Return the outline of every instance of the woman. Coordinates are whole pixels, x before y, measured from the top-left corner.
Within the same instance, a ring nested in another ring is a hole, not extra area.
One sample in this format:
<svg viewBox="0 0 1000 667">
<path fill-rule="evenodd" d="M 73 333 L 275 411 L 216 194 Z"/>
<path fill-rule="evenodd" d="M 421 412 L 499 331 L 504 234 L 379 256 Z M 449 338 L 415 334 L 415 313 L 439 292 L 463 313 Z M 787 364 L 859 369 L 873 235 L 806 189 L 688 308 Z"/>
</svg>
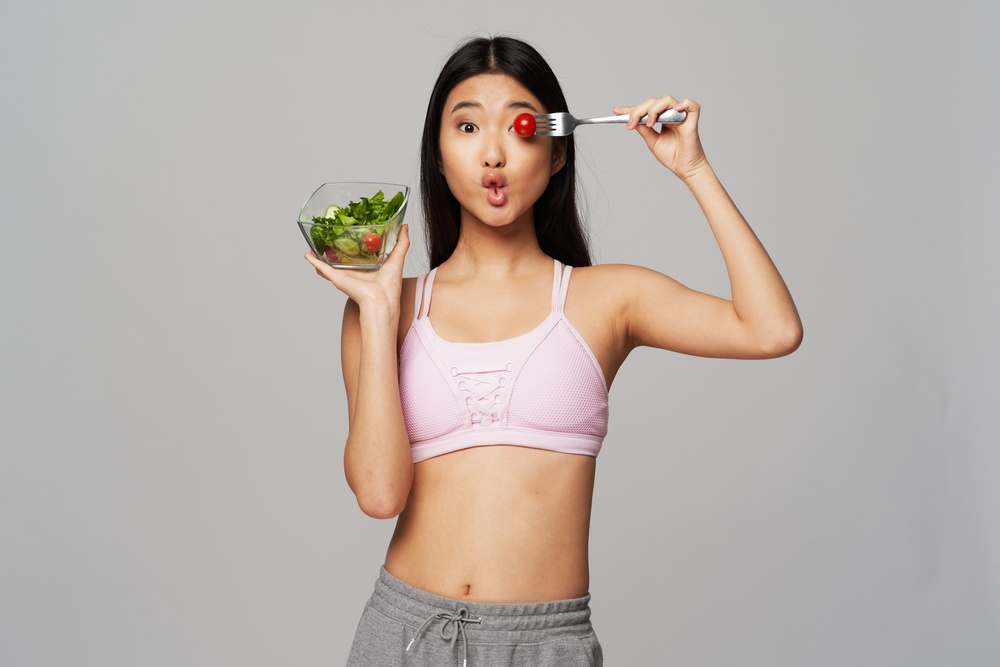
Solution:
<svg viewBox="0 0 1000 667">
<path fill-rule="evenodd" d="M 515 116 L 568 110 L 557 80 L 538 52 L 521 41 L 502 37 L 472 40 L 457 49 L 442 70 L 430 99 L 422 145 L 422 195 L 433 272 L 416 279 L 401 278 L 409 233 L 403 229 L 395 252 L 378 272 L 338 271 L 307 255 L 319 273 L 350 297 L 344 313 L 342 353 L 350 429 L 345 451 L 346 476 L 363 512 L 377 518 L 399 517 L 376 588 L 359 625 L 348 665 L 445 664 L 496 665 L 601 665 L 601 651 L 589 622 L 588 532 L 596 459 L 607 426 L 607 390 L 630 350 L 643 345 L 695 355 L 740 358 L 769 358 L 791 353 L 801 341 L 801 325 L 788 290 L 765 251 L 717 179 L 703 153 L 698 134 L 699 104 L 666 96 L 613 110 L 631 117 L 626 127 L 639 134 L 657 159 L 688 186 L 704 212 L 721 249 L 731 281 L 732 301 L 692 291 L 656 271 L 625 265 L 592 266 L 576 207 L 573 138 L 521 137 L 511 131 Z M 684 123 L 656 128 L 650 119 L 671 108 L 688 112 Z"/>
</svg>

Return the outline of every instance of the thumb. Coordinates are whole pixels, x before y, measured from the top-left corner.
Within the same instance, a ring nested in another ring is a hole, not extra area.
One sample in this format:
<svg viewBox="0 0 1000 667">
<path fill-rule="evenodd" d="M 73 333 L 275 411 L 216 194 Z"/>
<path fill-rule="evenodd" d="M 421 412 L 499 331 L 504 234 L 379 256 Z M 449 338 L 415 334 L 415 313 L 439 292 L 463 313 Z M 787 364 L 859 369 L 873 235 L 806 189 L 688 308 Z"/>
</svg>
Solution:
<svg viewBox="0 0 1000 667">
<path fill-rule="evenodd" d="M 403 253 L 405 254 L 409 247 L 410 243 L 408 227 L 408 224 L 402 224 L 399 235 L 397 241 L 397 246 L 402 246 Z"/>
<path fill-rule="evenodd" d="M 388 260 L 390 262 L 398 262 L 401 267 L 410 246 L 410 242 L 408 230 L 408 224 L 402 224 L 397 239 L 397 241 Z"/>
<path fill-rule="evenodd" d="M 641 136 L 644 140 L 648 148 L 652 150 L 661 133 L 643 123 L 641 123 L 634 128 Z"/>
</svg>

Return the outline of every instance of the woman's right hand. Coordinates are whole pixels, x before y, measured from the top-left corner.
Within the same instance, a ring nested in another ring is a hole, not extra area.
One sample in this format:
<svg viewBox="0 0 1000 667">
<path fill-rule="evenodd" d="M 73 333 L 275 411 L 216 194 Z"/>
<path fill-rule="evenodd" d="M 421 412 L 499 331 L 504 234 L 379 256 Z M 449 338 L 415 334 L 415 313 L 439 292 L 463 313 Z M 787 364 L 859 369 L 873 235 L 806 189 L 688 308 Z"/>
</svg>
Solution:
<svg viewBox="0 0 1000 667">
<path fill-rule="evenodd" d="M 409 247 L 408 224 L 401 227 L 396 245 L 385 263 L 377 270 L 336 269 L 325 263 L 310 252 L 304 256 L 315 268 L 318 275 L 330 281 L 336 287 L 359 305 L 363 310 L 370 306 L 387 306 L 398 317 L 404 259 Z"/>
</svg>

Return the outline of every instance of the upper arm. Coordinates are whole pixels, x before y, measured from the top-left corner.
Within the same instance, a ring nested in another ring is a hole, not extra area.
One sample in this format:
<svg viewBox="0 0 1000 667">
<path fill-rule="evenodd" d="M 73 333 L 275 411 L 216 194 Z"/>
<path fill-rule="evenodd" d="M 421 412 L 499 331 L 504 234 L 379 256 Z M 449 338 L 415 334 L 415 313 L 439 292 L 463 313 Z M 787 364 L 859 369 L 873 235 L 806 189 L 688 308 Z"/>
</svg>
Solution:
<svg viewBox="0 0 1000 667">
<path fill-rule="evenodd" d="M 341 364 L 347 400 L 349 425 L 353 424 L 354 411 L 356 403 L 358 379 L 360 368 L 361 333 L 360 328 L 360 310 L 358 304 L 352 299 L 348 298 L 344 309 L 341 336 Z"/>
<path fill-rule="evenodd" d="M 646 346 L 699 356 L 729 358 L 763 358 L 774 356 L 758 333 L 740 318 L 731 301 L 691 289 L 671 278 L 656 271 L 636 266 L 618 265 L 613 267 L 614 274 L 610 279 L 620 303 L 629 349 Z"/>
<path fill-rule="evenodd" d="M 341 364 L 348 406 L 349 424 L 353 424 L 358 382 L 360 371 L 361 340 L 360 309 L 357 303 L 352 299 L 348 298 L 344 308 L 341 336 Z M 400 302 L 400 322 L 397 334 L 397 351 L 401 344 L 413 318 L 414 308 L 415 279 L 407 278 L 403 280 Z"/>
</svg>

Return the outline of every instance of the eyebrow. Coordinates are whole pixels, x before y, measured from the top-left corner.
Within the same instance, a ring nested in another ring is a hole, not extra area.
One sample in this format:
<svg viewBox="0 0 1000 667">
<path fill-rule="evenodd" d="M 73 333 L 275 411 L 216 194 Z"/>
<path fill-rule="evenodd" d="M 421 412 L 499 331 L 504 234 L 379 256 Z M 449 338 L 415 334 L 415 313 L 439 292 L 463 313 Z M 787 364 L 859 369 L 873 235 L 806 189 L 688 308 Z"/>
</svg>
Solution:
<svg viewBox="0 0 1000 667">
<path fill-rule="evenodd" d="M 483 107 L 479 103 L 470 101 L 463 101 L 455 105 L 449 114 L 453 114 L 460 110 L 468 108 L 482 110 Z M 524 101 L 516 101 L 508 104 L 507 107 L 508 110 L 519 109 L 526 109 L 536 113 L 539 113 L 535 106 L 528 102 Z"/>
</svg>

